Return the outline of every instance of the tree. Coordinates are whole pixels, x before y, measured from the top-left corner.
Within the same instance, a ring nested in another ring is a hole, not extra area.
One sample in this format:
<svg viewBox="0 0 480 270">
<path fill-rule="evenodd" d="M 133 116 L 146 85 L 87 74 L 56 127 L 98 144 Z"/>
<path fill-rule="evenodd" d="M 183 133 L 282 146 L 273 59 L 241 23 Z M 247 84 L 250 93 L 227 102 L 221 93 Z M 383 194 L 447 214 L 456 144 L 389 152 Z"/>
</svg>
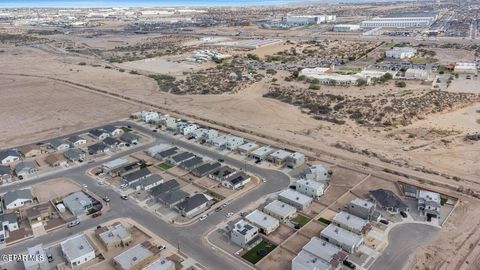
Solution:
<svg viewBox="0 0 480 270">
<path fill-rule="evenodd" d="M 357 82 L 358 87 L 359 86 L 363 86 L 367 84 L 367 81 L 364 79 L 358 79 Z"/>
<path fill-rule="evenodd" d="M 406 82 L 404 81 L 396 81 L 395 84 L 396 86 L 402 88 L 406 87 Z"/>
<path fill-rule="evenodd" d="M 331 80 L 330 83 L 332 86 L 336 86 L 337 85 L 337 81 L 335 80 Z"/>
</svg>

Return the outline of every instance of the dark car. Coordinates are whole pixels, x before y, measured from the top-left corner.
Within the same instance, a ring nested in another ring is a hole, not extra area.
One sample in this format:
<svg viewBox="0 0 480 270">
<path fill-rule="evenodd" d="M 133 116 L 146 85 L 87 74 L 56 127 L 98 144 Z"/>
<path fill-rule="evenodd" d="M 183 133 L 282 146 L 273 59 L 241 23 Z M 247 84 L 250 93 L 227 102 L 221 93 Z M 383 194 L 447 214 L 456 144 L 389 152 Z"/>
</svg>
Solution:
<svg viewBox="0 0 480 270">
<path fill-rule="evenodd" d="M 218 161 L 219 162 L 224 162 L 224 159 L 219 158 Z"/>
<path fill-rule="evenodd" d="M 47 258 L 48 262 L 53 262 L 54 260 L 54 259 L 51 253 L 47 251 L 46 250 L 46 254 L 45 254 Z"/>
<path fill-rule="evenodd" d="M 404 218 L 407 218 L 408 215 L 403 211 L 400 211 L 400 215 Z"/>
<path fill-rule="evenodd" d="M 222 210 L 222 207 L 217 207 L 216 209 L 215 207 L 215 212 L 218 212 Z"/>
<path fill-rule="evenodd" d="M 387 220 L 381 219 L 379 222 L 383 224 L 388 225 L 389 223 L 389 221 Z"/>
<path fill-rule="evenodd" d="M 351 269 L 356 269 L 356 265 L 351 262 L 347 260 L 345 260 L 344 262 L 343 260 L 343 265 L 344 265 Z"/>
<path fill-rule="evenodd" d="M 95 213 L 91 216 L 94 218 L 98 217 L 102 215 L 102 211 L 101 213 L 100 211 Z"/>
<path fill-rule="evenodd" d="M 262 161 L 259 159 L 255 161 L 255 164 L 258 164 Z"/>
</svg>

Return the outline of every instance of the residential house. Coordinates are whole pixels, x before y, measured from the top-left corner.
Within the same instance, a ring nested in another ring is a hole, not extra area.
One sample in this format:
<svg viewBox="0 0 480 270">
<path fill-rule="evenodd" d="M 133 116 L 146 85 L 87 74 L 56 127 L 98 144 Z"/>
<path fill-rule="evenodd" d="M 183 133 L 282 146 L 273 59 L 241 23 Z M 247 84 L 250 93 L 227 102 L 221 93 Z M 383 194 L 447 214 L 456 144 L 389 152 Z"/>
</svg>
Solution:
<svg viewBox="0 0 480 270">
<path fill-rule="evenodd" d="M 88 151 L 90 155 L 94 155 L 108 152 L 110 151 L 110 147 L 103 143 L 104 142 L 100 142 L 93 145 L 89 146 L 88 147 Z"/>
<path fill-rule="evenodd" d="M 17 213 L 13 212 L 11 213 L 6 213 L 0 214 L 0 244 L 4 242 L 6 238 L 6 234 L 5 229 L 7 229 L 10 233 L 19 229 L 18 218 Z"/>
<path fill-rule="evenodd" d="M 325 167 L 319 164 L 315 164 L 317 165 L 312 165 L 304 172 L 305 176 L 304 178 L 308 180 L 312 180 L 322 182 L 327 182 L 330 180 L 331 174 Z"/>
<path fill-rule="evenodd" d="M 267 146 L 263 146 L 251 152 L 249 156 L 250 157 L 257 160 L 261 161 L 267 159 L 267 158 L 274 150 L 271 148 Z"/>
<path fill-rule="evenodd" d="M 113 263 L 116 269 L 121 270 L 138 270 L 142 269 L 153 262 L 159 259 L 160 253 L 159 249 L 148 242 L 144 242 L 133 247 L 125 251 L 118 255 L 113 258 Z"/>
<path fill-rule="evenodd" d="M 58 151 L 65 150 L 69 148 L 70 148 L 70 144 L 66 141 L 61 139 L 54 139 L 50 141 L 49 142 L 50 147 Z"/>
<path fill-rule="evenodd" d="M 327 263 L 330 267 L 329 269 L 338 269 L 342 265 L 343 261 L 347 259 L 348 254 L 339 247 L 315 236 L 302 248 L 302 252 L 306 252 Z"/>
<path fill-rule="evenodd" d="M 32 227 L 37 223 L 42 223 L 44 219 L 45 220 L 48 220 L 52 215 L 55 211 L 53 207 L 50 202 L 45 202 L 26 209 L 26 215 Z"/>
<path fill-rule="evenodd" d="M 133 162 L 129 163 L 120 167 L 113 169 L 110 172 L 109 170 L 109 175 L 111 175 L 113 177 L 119 176 L 123 176 L 126 173 L 136 169 L 140 167 L 140 163 L 138 162 Z"/>
<path fill-rule="evenodd" d="M 233 151 L 237 149 L 237 148 L 243 144 L 244 144 L 244 139 L 240 137 L 229 135 L 231 136 L 228 136 L 226 141 L 225 148 L 228 150 Z"/>
<path fill-rule="evenodd" d="M 403 187 L 403 192 L 406 197 L 418 198 L 418 189 L 417 187 L 412 185 L 404 184 Z"/>
<path fill-rule="evenodd" d="M 214 180 L 218 181 L 222 182 L 221 181 L 225 180 L 231 176 L 236 173 L 236 170 L 226 165 L 223 166 L 211 172 L 208 177 Z"/>
<path fill-rule="evenodd" d="M 299 152 L 296 152 L 289 155 L 286 162 L 286 167 L 291 168 L 296 168 L 304 164 L 305 162 L 305 156 L 304 154 Z"/>
<path fill-rule="evenodd" d="M 142 179 L 131 184 L 130 183 L 130 187 L 136 190 L 150 190 L 150 189 L 159 185 L 163 183 L 163 178 L 159 175 L 155 174 L 150 175 Z"/>
<path fill-rule="evenodd" d="M 154 146 L 153 146 L 149 148 L 145 151 L 149 156 L 153 157 L 159 153 L 170 149 L 179 149 L 168 144 L 159 144 Z M 127 134 L 126 132 L 124 135 Z"/>
<path fill-rule="evenodd" d="M 41 256 L 45 256 L 46 252 L 47 251 L 43 248 L 43 244 L 39 244 L 32 247 L 27 248 L 27 255 L 26 260 L 23 261 L 24 266 L 25 270 L 50 270 L 50 266 L 48 261 L 45 257 L 43 260 L 35 259 L 40 257 Z"/>
<path fill-rule="evenodd" d="M 185 200 L 189 195 L 190 194 L 178 188 L 172 188 L 172 190 L 161 193 L 158 195 L 156 197 L 157 202 L 161 203 L 170 208 L 172 208 L 176 206 Z"/>
<path fill-rule="evenodd" d="M 176 180 L 172 179 L 157 186 L 152 188 L 150 191 L 151 195 L 156 198 L 160 195 L 171 191 L 174 190 L 179 189 L 180 185 Z"/>
<path fill-rule="evenodd" d="M 345 251 L 349 253 L 355 253 L 358 249 L 363 243 L 363 239 L 362 236 L 339 227 L 334 224 L 330 224 L 320 232 L 320 236 L 325 240 L 330 243 L 331 243 L 340 247 Z"/>
<path fill-rule="evenodd" d="M 63 255 L 66 260 L 67 264 L 71 267 L 79 266 L 92 260 L 95 259 L 95 251 L 93 247 L 90 243 L 85 234 L 82 234 L 75 236 L 64 241 L 60 243 L 60 245 Z"/>
<path fill-rule="evenodd" d="M 177 165 L 183 162 L 193 158 L 197 156 L 196 155 L 190 152 L 183 152 L 176 155 L 172 156 L 167 160 L 172 164 Z"/>
<path fill-rule="evenodd" d="M 286 189 L 278 195 L 278 199 L 281 201 L 291 205 L 298 209 L 298 210 L 303 211 L 308 207 L 310 206 L 313 200 L 312 197 L 307 196 L 297 191 L 290 189 Z"/>
<path fill-rule="evenodd" d="M 143 270 L 174 270 L 176 269 L 175 264 L 172 260 L 166 259 L 157 259 L 157 260 L 146 266 Z"/>
<path fill-rule="evenodd" d="M 369 192 L 370 198 L 374 201 L 383 209 L 392 213 L 398 213 L 401 211 L 409 212 L 410 210 L 406 204 L 395 194 L 392 191 L 383 189 L 378 189 Z"/>
<path fill-rule="evenodd" d="M 376 207 L 374 203 L 362 199 L 356 198 L 350 202 L 349 208 L 349 212 L 354 215 L 363 219 L 370 220 L 372 220 L 373 215 L 375 211 Z"/>
<path fill-rule="evenodd" d="M 106 138 L 110 136 L 111 135 L 107 132 L 101 129 L 93 129 L 89 131 L 90 136 L 91 136 L 96 139 L 100 140 L 104 140 Z"/>
<path fill-rule="evenodd" d="M 123 180 L 126 184 L 131 185 L 136 182 L 147 177 L 151 175 L 153 173 L 147 168 L 143 168 L 139 170 L 138 170 L 124 176 L 123 175 Z"/>
<path fill-rule="evenodd" d="M 274 200 L 264 207 L 263 212 L 283 222 L 284 222 L 294 217 L 296 213 L 296 208 L 292 206 L 278 200 Z"/>
<path fill-rule="evenodd" d="M 75 216 L 80 217 L 86 215 L 89 210 L 93 207 L 93 202 L 91 198 L 81 191 L 79 191 L 71 194 L 63 198 L 63 203 L 66 208 Z"/>
<path fill-rule="evenodd" d="M 269 161 L 277 165 L 281 165 L 285 163 L 287 160 L 287 159 L 292 153 L 288 151 L 282 150 L 277 150 L 269 155 L 268 158 Z"/>
<path fill-rule="evenodd" d="M 232 175 L 226 179 L 222 181 L 222 186 L 223 186 L 230 189 L 237 189 L 244 186 L 245 185 L 251 180 L 251 177 L 243 172 L 239 172 L 237 173 Z"/>
<path fill-rule="evenodd" d="M 203 134 L 201 138 L 202 141 L 207 143 L 211 143 L 212 141 L 213 140 L 218 137 L 218 131 L 213 129 L 207 129 L 207 131 L 203 133 Z"/>
<path fill-rule="evenodd" d="M 154 155 L 154 159 L 155 158 L 159 160 L 163 160 L 175 155 L 177 155 L 179 153 L 179 149 L 177 147 L 173 147 L 163 151 L 162 151 Z"/>
<path fill-rule="evenodd" d="M 0 151 L 0 164 L 4 164 L 3 165 L 11 163 L 19 160 L 20 158 L 20 156 L 17 151 L 13 150 L 3 150 L 5 151 Z"/>
<path fill-rule="evenodd" d="M 32 145 L 28 145 L 19 147 L 18 150 L 18 151 L 23 157 L 28 158 L 36 157 L 41 155 L 42 153 L 42 151 L 39 145 L 34 145 L 34 144 Z"/>
<path fill-rule="evenodd" d="M 87 140 L 82 138 L 81 137 L 77 135 L 74 135 L 70 137 L 66 140 L 70 143 L 75 147 L 79 147 L 86 144 L 87 142 Z"/>
<path fill-rule="evenodd" d="M 114 149 L 118 147 L 120 147 L 124 145 L 124 143 L 117 139 L 112 137 L 106 137 L 102 142 L 106 145 L 112 149 Z"/>
<path fill-rule="evenodd" d="M 25 205 L 33 202 L 33 197 L 31 191 L 28 189 L 20 189 L 18 190 L 9 191 L 3 195 L 3 202 L 6 209 L 14 209 L 22 207 Z"/>
<path fill-rule="evenodd" d="M 194 176 L 198 177 L 202 177 L 208 174 L 212 171 L 216 169 L 221 167 L 221 163 L 217 162 L 212 162 L 210 163 L 206 163 L 196 168 L 191 172 Z"/>
<path fill-rule="evenodd" d="M 260 240 L 259 233 L 258 235 L 259 230 L 256 226 L 247 221 L 243 220 L 239 220 L 238 222 L 234 224 L 230 237 L 231 241 L 238 245 L 242 247 L 246 247 L 252 244 L 258 240 L 259 238 Z"/>
<path fill-rule="evenodd" d="M 63 154 L 66 159 L 72 162 L 77 162 L 81 160 L 84 160 L 86 156 L 84 152 L 78 149 L 73 148 L 64 152 Z"/>
<path fill-rule="evenodd" d="M 227 142 L 228 138 L 228 136 L 227 135 L 224 135 L 220 136 L 215 137 L 217 138 L 212 139 L 210 143 L 214 146 L 218 148 L 224 148 Z"/>
<path fill-rule="evenodd" d="M 367 220 L 356 216 L 344 211 L 340 211 L 342 212 L 337 213 L 334 218 L 332 223 L 342 228 L 355 233 L 358 234 L 363 234 L 367 232 L 371 227 L 369 225 Z"/>
<path fill-rule="evenodd" d="M 273 217 L 258 210 L 255 210 L 249 214 L 245 217 L 245 219 L 259 228 L 261 233 L 267 235 L 271 233 L 276 230 L 279 226 L 279 220 Z"/>
<path fill-rule="evenodd" d="M 441 198 L 439 193 L 423 190 L 419 190 L 418 199 L 418 210 L 420 214 L 426 216 L 430 218 L 436 218 L 440 219 Z"/>
<path fill-rule="evenodd" d="M 238 153 L 244 156 L 247 156 L 253 151 L 259 147 L 258 145 L 252 142 L 248 142 L 238 147 L 237 150 Z"/>
<path fill-rule="evenodd" d="M 178 132 L 183 135 L 186 135 L 195 130 L 199 128 L 198 125 L 191 123 L 178 123 L 177 128 L 178 128 Z"/>
<path fill-rule="evenodd" d="M 322 182 L 318 182 L 313 180 L 308 180 L 303 179 L 296 181 L 295 186 L 296 184 L 296 189 L 297 191 L 310 197 L 315 198 L 319 197 L 323 195 L 326 188 L 326 184 Z"/>
<path fill-rule="evenodd" d="M 22 162 L 18 163 L 15 168 L 15 174 L 21 179 L 23 179 L 28 176 L 34 174 L 38 172 L 39 170 L 33 161 L 22 161 Z"/>
<path fill-rule="evenodd" d="M 200 157 L 196 156 L 183 162 L 179 164 L 180 167 L 188 171 L 190 171 L 198 167 L 203 163 L 203 159 Z"/>
<path fill-rule="evenodd" d="M 142 119 L 145 123 L 149 123 L 157 121 L 160 117 L 158 113 L 153 111 L 143 111 L 142 114 Z"/>
<path fill-rule="evenodd" d="M 134 134 L 129 132 L 125 132 L 125 133 L 121 135 L 120 140 L 121 140 L 129 144 L 137 144 L 139 142 L 139 138 L 138 136 Z"/>
<path fill-rule="evenodd" d="M 102 129 L 108 133 L 111 135 L 109 136 L 116 136 L 120 135 L 124 133 L 124 130 L 121 128 L 116 127 L 112 125 L 107 125 L 102 128 Z"/>
<path fill-rule="evenodd" d="M 6 183 L 10 182 L 13 178 L 13 172 L 9 166 L 0 165 L 0 183 Z"/>
<path fill-rule="evenodd" d="M 55 153 L 51 154 L 45 158 L 45 162 L 51 166 L 52 167 L 66 166 L 68 163 L 66 159 L 62 153 Z"/>
<path fill-rule="evenodd" d="M 188 217 L 192 217 L 204 210 L 208 205 L 208 204 L 211 199 L 210 197 L 204 194 L 199 193 L 187 198 L 183 201 L 176 205 L 176 207 L 181 214 L 183 216 Z"/>
<path fill-rule="evenodd" d="M 109 251 L 115 248 L 127 246 L 131 244 L 133 239 L 131 234 L 128 228 L 119 223 L 118 223 L 109 228 L 103 226 L 95 230 L 95 235 L 105 247 L 107 251 Z"/>
<path fill-rule="evenodd" d="M 405 72 L 405 79 L 410 80 L 428 80 L 429 76 L 429 75 L 428 71 L 424 69 L 408 68 Z"/>
<path fill-rule="evenodd" d="M 294 270 L 314 270 L 318 269 L 327 270 L 335 270 L 328 263 L 309 253 L 302 250 L 297 255 L 292 261 L 292 265 L 291 269 Z"/>
</svg>

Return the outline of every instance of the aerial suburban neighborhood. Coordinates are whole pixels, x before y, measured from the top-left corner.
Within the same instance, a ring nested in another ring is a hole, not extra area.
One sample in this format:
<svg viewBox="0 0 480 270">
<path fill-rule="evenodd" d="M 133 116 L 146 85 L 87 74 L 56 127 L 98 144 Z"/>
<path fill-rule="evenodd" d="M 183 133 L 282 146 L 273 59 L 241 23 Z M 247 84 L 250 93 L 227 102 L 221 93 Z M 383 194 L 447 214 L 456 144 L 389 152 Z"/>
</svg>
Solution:
<svg viewBox="0 0 480 270">
<path fill-rule="evenodd" d="M 480 91 L 479 1 L 304 1 L 178 1 L 173 4 L 160 1 L 8 1 L 0 1 L 0 226 L 0 270 L 104 270 L 349 270 L 474 270 L 480 267 Z"/>
</svg>

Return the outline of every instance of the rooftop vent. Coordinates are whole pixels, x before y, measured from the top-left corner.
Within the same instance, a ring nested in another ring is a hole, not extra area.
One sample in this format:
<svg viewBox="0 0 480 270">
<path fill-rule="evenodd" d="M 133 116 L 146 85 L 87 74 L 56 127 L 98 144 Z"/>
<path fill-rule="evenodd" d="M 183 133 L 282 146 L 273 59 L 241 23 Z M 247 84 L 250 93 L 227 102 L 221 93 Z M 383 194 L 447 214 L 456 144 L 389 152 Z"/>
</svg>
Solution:
<svg viewBox="0 0 480 270">
<path fill-rule="evenodd" d="M 132 260 L 133 261 L 137 261 L 137 257 L 133 257 Z"/>
<path fill-rule="evenodd" d="M 267 217 L 265 215 L 264 220 L 267 220 Z"/>
<path fill-rule="evenodd" d="M 299 200 L 299 197 L 296 197 L 296 200 Z"/>
<path fill-rule="evenodd" d="M 82 246 L 81 244 L 79 247 L 80 250 L 83 250 L 84 248 L 83 244 Z"/>
</svg>

